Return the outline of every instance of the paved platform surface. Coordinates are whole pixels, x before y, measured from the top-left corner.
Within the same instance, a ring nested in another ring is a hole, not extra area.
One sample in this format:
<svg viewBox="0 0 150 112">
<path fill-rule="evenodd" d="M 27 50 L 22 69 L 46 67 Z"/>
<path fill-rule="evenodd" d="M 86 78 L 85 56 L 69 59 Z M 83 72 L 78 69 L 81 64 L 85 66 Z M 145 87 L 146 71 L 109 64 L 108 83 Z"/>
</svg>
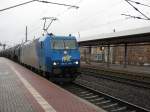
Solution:
<svg viewBox="0 0 150 112">
<path fill-rule="evenodd" d="M 127 66 L 125 69 L 123 65 L 115 64 L 110 64 L 109 68 L 108 66 L 107 68 L 107 64 L 101 63 L 92 62 L 88 63 L 84 62 L 81 62 L 81 68 L 83 66 L 87 66 L 95 68 L 99 68 L 106 69 L 123 71 L 127 72 L 138 73 L 147 74 L 150 78 L 150 66 L 139 66 L 127 65 Z"/>
<path fill-rule="evenodd" d="M 103 110 L 95 106 L 90 103 L 85 101 L 63 89 L 59 87 L 47 80 L 27 69 L 18 64 L 15 63 L 5 58 L 0 58 L 0 112 L 106 112 Z"/>
</svg>

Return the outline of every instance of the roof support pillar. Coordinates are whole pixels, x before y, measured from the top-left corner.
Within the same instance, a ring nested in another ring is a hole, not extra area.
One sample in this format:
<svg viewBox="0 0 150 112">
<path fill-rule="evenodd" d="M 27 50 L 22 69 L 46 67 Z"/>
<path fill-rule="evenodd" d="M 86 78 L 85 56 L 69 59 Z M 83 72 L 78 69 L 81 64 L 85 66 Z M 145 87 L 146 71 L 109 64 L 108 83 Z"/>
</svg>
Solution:
<svg viewBox="0 0 150 112">
<path fill-rule="evenodd" d="M 124 68 L 128 67 L 127 66 L 127 43 L 125 43 L 124 46 Z"/>
<path fill-rule="evenodd" d="M 107 67 L 111 66 L 110 65 L 110 45 L 108 45 L 107 48 Z"/>
<path fill-rule="evenodd" d="M 91 62 L 91 53 L 92 49 L 91 51 L 92 47 L 90 45 L 88 48 L 88 56 L 87 63 L 90 64 Z"/>
</svg>

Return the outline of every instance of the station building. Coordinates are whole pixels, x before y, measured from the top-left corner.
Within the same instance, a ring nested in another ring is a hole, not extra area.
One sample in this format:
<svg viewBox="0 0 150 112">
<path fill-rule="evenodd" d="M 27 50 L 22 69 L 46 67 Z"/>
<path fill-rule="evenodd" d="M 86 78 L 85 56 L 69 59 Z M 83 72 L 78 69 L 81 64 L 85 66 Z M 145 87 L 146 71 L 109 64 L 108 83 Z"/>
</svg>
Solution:
<svg viewBox="0 0 150 112">
<path fill-rule="evenodd" d="M 82 61 L 86 61 L 87 63 L 92 62 L 107 63 L 108 59 L 108 49 L 107 44 L 103 43 L 98 44 L 93 44 L 94 38 L 95 40 L 99 39 L 103 39 L 101 40 L 107 42 L 107 38 L 108 40 L 110 37 L 115 39 L 116 38 L 116 42 L 118 41 L 116 37 L 119 37 L 123 36 L 125 41 L 127 36 L 132 35 L 132 40 L 134 40 L 135 38 L 135 43 L 127 43 L 126 65 L 135 65 L 146 66 L 150 66 L 150 41 L 137 42 L 136 44 L 136 38 L 138 38 L 138 34 L 143 35 L 143 37 L 144 37 L 146 33 L 148 37 L 150 40 L 150 27 L 145 27 L 143 28 L 119 32 L 116 32 L 108 34 L 101 34 L 96 36 L 96 39 L 95 36 L 85 37 L 83 38 L 85 39 L 80 39 L 79 42 L 81 54 L 81 59 Z M 124 55 L 125 57 L 124 41 L 122 41 L 122 43 L 113 44 L 113 43 L 108 44 L 110 45 L 109 52 L 109 60 L 110 64 L 124 64 Z M 88 42 L 89 46 L 85 44 L 84 43 Z M 83 44 L 84 44 L 84 45 L 80 45 Z M 98 43 L 98 41 L 96 42 Z M 143 39 L 144 41 L 144 38 Z"/>
</svg>

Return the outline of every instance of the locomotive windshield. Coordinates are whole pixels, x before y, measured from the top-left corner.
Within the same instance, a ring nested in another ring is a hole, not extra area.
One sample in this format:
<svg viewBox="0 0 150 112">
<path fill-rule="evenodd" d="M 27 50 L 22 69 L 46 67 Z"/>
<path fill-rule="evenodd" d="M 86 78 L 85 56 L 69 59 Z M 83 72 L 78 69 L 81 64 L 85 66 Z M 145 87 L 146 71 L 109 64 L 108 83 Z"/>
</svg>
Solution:
<svg viewBox="0 0 150 112">
<path fill-rule="evenodd" d="M 64 40 L 65 45 L 65 49 L 75 49 L 76 47 L 76 41 L 74 40 Z"/>
<path fill-rule="evenodd" d="M 53 39 L 52 41 L 52 45 L 51 43 L 53 49 L 76 49 L 76 41 L 74 40 L 57 40 Z"/>
<path fill-rule="evenodd" d="M 65 48 L 64 45 L 64 41 L 62 40 L 52 40 L 52 48 L 55 49 L 64 49 Z"/>
</svg>

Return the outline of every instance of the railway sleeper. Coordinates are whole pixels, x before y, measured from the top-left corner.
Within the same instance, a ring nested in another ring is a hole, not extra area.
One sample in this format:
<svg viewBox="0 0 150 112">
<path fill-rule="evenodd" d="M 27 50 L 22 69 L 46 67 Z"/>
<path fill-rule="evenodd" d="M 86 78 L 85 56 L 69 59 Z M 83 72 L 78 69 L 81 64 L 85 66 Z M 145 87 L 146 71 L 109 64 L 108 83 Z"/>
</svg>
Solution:
<svg viewBox="0 0 150 112">
<path fill-rule="evenodd" d="M 70 91 L 77 92 L 82 92 L 83 90 L 79 88 L 75 87 L 73 88 L 66 88 Z"/>
<path fill-rule="evenodd" d="M 117 112 L 119 111 L 120 112 L 118 109 L 118 108 L 121 108 L 122 106 L 119 106 L 119 104 L 114 102 L 106 103 L 106 104 L 102 104 L 102 105 L 100 105 L 104 110 L 109 110 L 110 111 L 110 110 L 118 110 Z M 123 110 L 121 112 L 124 112 Z M 125 112 L 126 112 L 126 111 Z"/>
<path fill-rule="evenodd" d="M 90 96 L 86 97 L 88 96 L 84 97 L 82 97 L 88 100 L 89 99 L 91 99 L 99 97 L 98 95 L 94 95 Z"/>
<path fill-rule="evenodd" d="M 84 97 L 86 95 L 82 93 L 77 92 L 79 93 L 74 93 L 77 95 L 81 97 Z"/>
<path fill-rule="evenodd" d="M 99 97 L 101 98 L 95 98 L 97 99 L 88 100 L 91 102 L 96 102 L 94 103 L 104 100 L 104 97 Z"/>
<path fill-rule="evenodd" d="M 102 106 L 102 108 L 107 109 L 107 108 L 111 108 L 119 105 L 117 104 L 119 103 L 112 103 Z"/>
<path fill-rule="evenodd" d="M 116 107 L 116 109 L 111 109 L 110 112 L 123 112 L 127 111 L 127 107 L 125 106 L 121 106 L 123 107 Z"/>
<path fill-rule="evenodd" d="M 89 93 L 89 91 L 83 91 L 83 89 L 80 93 L 82 94 Z"/>
<path fill-rule="evenodd" d="M 111 102 L 111 100 L 103 100 L 105 101 L 98 102 L 97 105 L 103 105 Z"/>
<path fill-rule="evenodd" d="M 92 93 L 85 93 L 87 94 L 83 94 L 79 95 L 82 97 L 83 96 L 90 96 L 94 94 Z"/>
</svg>

